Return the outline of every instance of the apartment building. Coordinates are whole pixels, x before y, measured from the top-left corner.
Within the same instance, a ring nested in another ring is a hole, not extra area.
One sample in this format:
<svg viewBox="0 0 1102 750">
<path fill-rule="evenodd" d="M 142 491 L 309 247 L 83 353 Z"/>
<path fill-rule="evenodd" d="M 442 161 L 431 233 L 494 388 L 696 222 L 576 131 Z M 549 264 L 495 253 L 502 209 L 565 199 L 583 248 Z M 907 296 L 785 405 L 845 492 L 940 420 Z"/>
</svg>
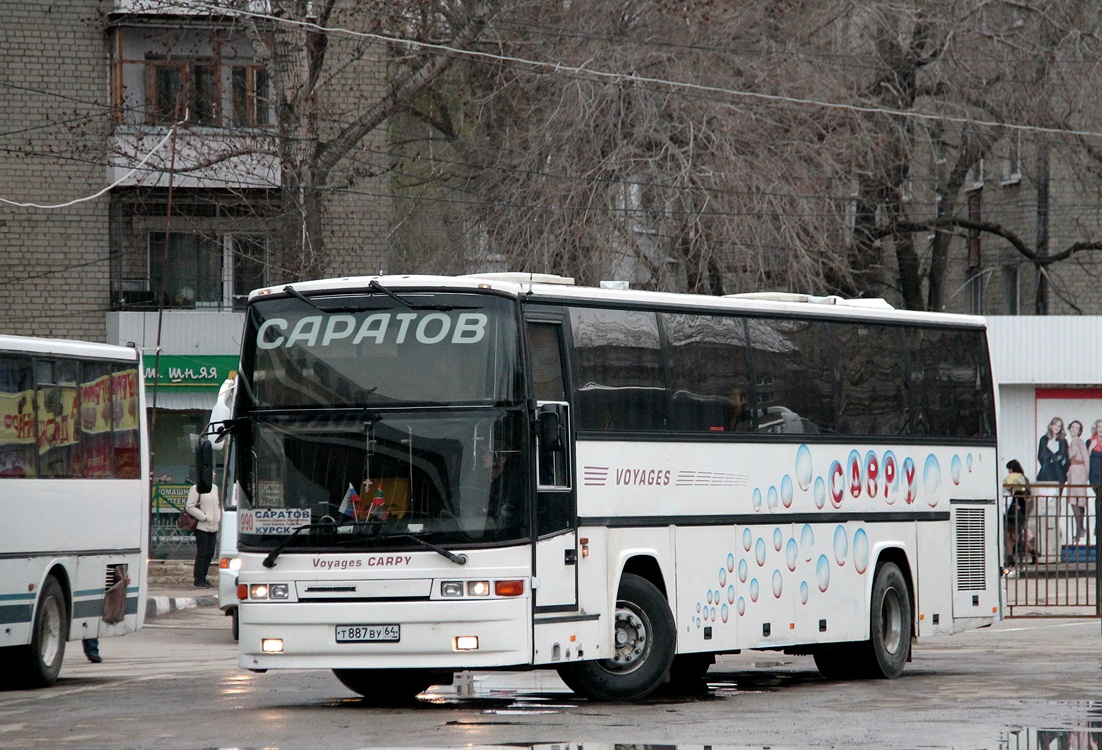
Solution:
<svg viewBox="0 0 1102 750">
<path fill-rule="evenodd" d="M 2 332 L 134 344 L 144 349 L 151 404 L 156 398 L 153 473 L 168 492 L 189 480 L 194 435 L 201 430 L 222 380 L 236 365 L 244 302 L 250 289 L 283 280 L 273 252 L 283 221 L 273 85 L 240 24 L 212 12 L 210 3 L 151 0 L 56 0 L 7 6 L 0 32 L 0 60 L 6 73 L 0 81 L 0 307 Z M 327 191 L 324 210 L 325 274 L 374 273 L 386 268 L 390 205 L 385 182 L 362 165 L 333 175 L 340 188 Z M 384 91 L 385 73 L 381 48 L 342 49 L 336 40 L 330 56 L 346 56 L 338 72 L 366 94 Z M 370 134 L 361 145 L 364 155 L 380 150 L 384 134 Z"/>
</svg>

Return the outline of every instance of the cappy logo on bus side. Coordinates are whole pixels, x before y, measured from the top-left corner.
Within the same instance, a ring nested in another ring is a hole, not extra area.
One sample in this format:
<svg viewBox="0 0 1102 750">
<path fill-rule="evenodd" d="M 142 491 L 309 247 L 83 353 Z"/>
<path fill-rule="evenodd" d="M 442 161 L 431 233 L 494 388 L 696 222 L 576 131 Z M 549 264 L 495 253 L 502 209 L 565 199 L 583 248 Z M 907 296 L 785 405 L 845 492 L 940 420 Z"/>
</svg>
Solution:
<svg viewBox="0 0 1102 750">
<path fill-rule="evenodd" d="M 390 342 L 399 345 L 409 342 L 432 345 L 446 340 L 452 344 L 472 344 L 480 342 L 485 337 L 488 318 L 485 313 L 465 312 L 453 316 L 442 312 L 421 313 L 415 312 L 381 312 L 368 315 L 359 322 L 356 316 L 344 314 L 306 316 L 298 320 L 288 335 L 289 322 L 283 318 L 269 318 L 257 329 L 257 347 L 263 349 L 297 346 L 329 346 L 332 342 L 349 340 L 352 345 L 364 343 L 386 344 L 388 333 L 392 334 Z"/>
</svg>

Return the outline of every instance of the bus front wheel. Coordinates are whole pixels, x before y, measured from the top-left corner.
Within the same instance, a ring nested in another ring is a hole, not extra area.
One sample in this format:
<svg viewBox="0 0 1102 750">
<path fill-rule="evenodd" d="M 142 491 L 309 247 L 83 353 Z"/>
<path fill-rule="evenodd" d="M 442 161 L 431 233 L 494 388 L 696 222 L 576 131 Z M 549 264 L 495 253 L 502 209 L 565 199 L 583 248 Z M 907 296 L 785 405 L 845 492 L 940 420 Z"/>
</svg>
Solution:
<svg viewBox="0 0 1102 750">
<path fill-rule="evenodd" d="M 62 587 L 53 576 L 48 576 L 44 584 L 36 606 L 32 629 L 31 643 L 18 649 L 19 667 L 16 671 L 15 679 L 21 686 L 31 688 L 47 687 L 55 682 L 60 672 L 64 655 L 65 645 L 68 639 L 68 609 Z"/>
<path fill-rule="evenodd" d="M 668 605 L 661 592 L 648 580 L 633 574 L 625 574 L 621 580 L 615 614 L 613 654 L 609 659 L 576 662 L 558 667 L 559 674 L 567 686 L 579 694 L 592 699 L 608 701 L 638 700 L 652 693 L 667 679 L 674 656 L 676 637 L 674 621 Z"/>
<path fill-rule="evenodd" d="M 450 676 L 424 670 L 410 669 L 332 669 L 333 673 L 344 686 L 360 695 L 366 703 L 388 705 L 411 702 L 419 694 L 434 684 L 450 682 Z"/>
</svg>

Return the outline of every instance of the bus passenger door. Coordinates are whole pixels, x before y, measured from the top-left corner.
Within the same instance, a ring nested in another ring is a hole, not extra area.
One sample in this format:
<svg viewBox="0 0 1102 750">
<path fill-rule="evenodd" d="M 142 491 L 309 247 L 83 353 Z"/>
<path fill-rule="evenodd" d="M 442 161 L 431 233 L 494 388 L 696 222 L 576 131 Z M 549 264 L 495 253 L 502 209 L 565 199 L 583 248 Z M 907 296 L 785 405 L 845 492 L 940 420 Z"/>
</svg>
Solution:
<svg viewBox="0 0 1102 750">
<path fill-rule="evenodd" d="M 563 328 L 559 322 L 529 321 L 527 325 L 533 375 L 534 393 L 537 400 L 534 431 L 537 489 L 536 493 L 534 575 L 538 584 L 533 586 L 536 609 L 570 611 L 577 608 L 577 529 L 576 502 L 572 479 L 572 464 L 570 411 L 565 399 L 565 382 L 561 341 Z"/>
</svg>

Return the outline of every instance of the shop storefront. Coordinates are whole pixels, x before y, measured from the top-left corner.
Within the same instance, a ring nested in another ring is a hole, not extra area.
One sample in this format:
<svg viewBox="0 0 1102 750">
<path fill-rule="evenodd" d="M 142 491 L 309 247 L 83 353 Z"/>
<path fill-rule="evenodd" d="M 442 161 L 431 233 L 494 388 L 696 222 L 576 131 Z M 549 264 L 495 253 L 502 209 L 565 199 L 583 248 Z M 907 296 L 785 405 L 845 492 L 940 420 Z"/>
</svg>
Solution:
<svg viewBox="0 0 1102 750">
<path fill-rule="evenodd" d="M 222 382 L 237 368 L 238 357 L 229 355 L 162 355 L 157 358 L 148 355 L 145 361 L 147 402 L 150 412 L 152 494 L 153 556 L 163 558 L 186 553 L 192 542 L 191 535 L 176 529 L 177 515 L 183 508 L 193 480 L 196 442 L 205 428 Z"/>
</svg>

